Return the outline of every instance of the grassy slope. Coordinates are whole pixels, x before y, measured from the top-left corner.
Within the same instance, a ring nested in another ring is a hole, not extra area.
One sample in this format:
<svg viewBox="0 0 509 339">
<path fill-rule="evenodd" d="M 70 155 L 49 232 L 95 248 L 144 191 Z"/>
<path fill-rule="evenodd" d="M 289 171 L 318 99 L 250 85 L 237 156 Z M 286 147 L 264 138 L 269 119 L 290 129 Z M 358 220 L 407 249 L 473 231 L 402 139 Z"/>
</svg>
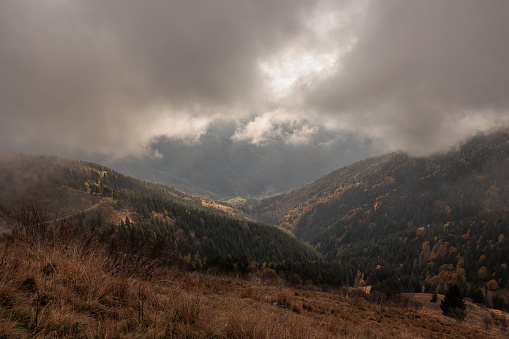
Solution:
<svg viewBox="0 0 509 339">
<path fill-rule="evenodd" d="M 37 201 L 39 205 L 44 206 L 47 212 L 52 216 L 56 214 L 59 216 L 69 214 L 77 210 L 86 209 L 97 203 L 97 199 L 83 192 L 71 188 L 58 185 L 48 180 L 48 177 L 53 176 L 57 168 L 64 166 L 74 170 L 80 170 L 86 167 L 83 163 L 55 157 L 46 157 L 28 156 L 6 152 L 0 152 L 0 202 L 0 207 L 4 206 L 6 208 L 15 206 L 20 202 L 26 200 Z"/>
<path fill-rule="evenodd" d="M 466 321 L 460 324 L 440 314 L 435 305 L 428 306 L 429 295 L 418 295 L 425 307 L 397 307 L 369 302 L 361 298 L 346 298 L 337 294 L 297 289 L 251 281 L 217 277 L 195 273 L 187 273 L 170 269 L 159 270 L 150 280 L 127 278 L 120 274 L 113 276 L 104 272 L 105 263 L 100 255 L 82 252 L 79 247 L 67 244 L 38 245 L 34 246 L 18 241 L 14 243 L 4 237 L 0 242 L 0 253 L 3 265 L 0 275 L 0 338 L 55 337 L 99 338 L 132 337 L 156 338 L 160 337 L 195 338 L 209 337 L 222 338 L 265 338 L 398 337 L 402 338 L 427 337 L 485 337 L 495 338 L 507 335 L 507 315 L 491 315 L 489 311 L 477 308 L 468 315 Z M 483 318 L 493 319 L 487 331 Z"/>
</svg>

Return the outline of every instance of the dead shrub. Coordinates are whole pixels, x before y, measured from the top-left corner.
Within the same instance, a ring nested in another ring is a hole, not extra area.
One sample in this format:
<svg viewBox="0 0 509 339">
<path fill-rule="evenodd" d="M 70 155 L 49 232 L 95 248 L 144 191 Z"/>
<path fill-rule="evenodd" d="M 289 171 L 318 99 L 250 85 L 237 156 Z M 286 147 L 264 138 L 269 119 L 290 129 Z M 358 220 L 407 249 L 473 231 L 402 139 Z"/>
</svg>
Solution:
<svg viewBox="0 0 509 339">
<path fill-rule="evenodd" d="M 505 316 L 503 315 L 499 316 L 493 312 L 489 312 L 491 313 L 491 318 L 492 322 L 502 330 L 502 332 L 506 332 L 507 330 L 507 320 Z"/>
<path fill-rule="evenodd" d="M 29 337 L 29 333 L 25 329 L 20 327 L 19 325 L 14 322 L 10 322 L 5 321 L 7 322 L 0 322 L 0 337 L 3 338 L 25 338 Z"/>
<path fill-rule="evenodd" d="M 257 314 L 254 316 L 245 312 L 240 312 L 242 313 L 233 314 L 228 317 L 225 331 L 228 338 L 244 339 L 249 338 L 257 339 L 258 338 L 272 338 L 276 337 L 274 320 L 268 317 L 264 313 L 263 315 Z"/>
<path fill-rule="evenodd" d="M 201 297 L 198 295 L 192 296 L 184 294 L 177 298 L 174 302 L 174 308 L 173 308 L 175 320 L 178 322 L 183 322 L 189 324 L 194 324 L 198 319 L 200 315 L 200 307 Z"/>
<path fill-rule="evenodd" d="M 14 291 L 7 286 L 5 285 L 0 285 L 0 307 L 9 310 L 10 308 L 11 310 L 14 305 L 15 299 L 15 291 Z"/>
<path fill-rule="evenodd" d="M 260 301 L 264 300 L 264 298 L 261 293 L 260 290 L 252 286 L 250 286 L 244 289 L 243 289 L 240 295 L 241 298 L 251 299 L 256 301 Z"/>
<path fill-rule="evenodd" d="M 492 317 L 485 316 L 483 317 L 483 321 L 485 328 L 486 332 L 487 331 L 491 330 L 493 322 L 491 318 Z"/>
<path fill-rule="evenodd" d="M 268 311 L 265 309 L 258 309 L 254 310 L 244 309 L 239 312 L 231 312 L 228 316 L 224 333 L 227 338 L 264 338 L 290 338 L 294 339 L 315 338 L 321 338 L 332 337 L 323 323 L 317 324 L 305 318 L 303 318 L 293 313 L 277 311 L 277 312 Z"/>
<path fill-rule="evenodd" d="M 21 283 L 19 289 L 20 291 L 25 292 L 32 293 L 37 291 L 37 284 L 34 278 L 32 277 L 26 277 Z"/>
<path fill-rule="evenodd" d="M 287 293 L 281 292 L 280 292 L 272 302 L 272 304 L 278 307 L 286 309 L 291 309 L 292 307 L 292 303 L 290 297 Z"/>
</svg>

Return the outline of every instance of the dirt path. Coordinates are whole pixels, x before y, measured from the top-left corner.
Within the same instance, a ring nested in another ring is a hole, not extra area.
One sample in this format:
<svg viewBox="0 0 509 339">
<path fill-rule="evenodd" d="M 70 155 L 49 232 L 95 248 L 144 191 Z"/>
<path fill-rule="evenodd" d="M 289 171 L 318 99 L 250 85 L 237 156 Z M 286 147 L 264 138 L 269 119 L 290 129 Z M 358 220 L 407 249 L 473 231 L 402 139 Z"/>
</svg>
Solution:
<svg viewBox="0 0 509 339">
<path fill-rule="evenodd" d="M 76 212 L 60 217 L 44 222 L 44 224 L 48 224 L 69 218 L 77 215 L 83 212 L 87 212 L 97 208 L 98 207 L 104 204 L 102 203 L 104 202 L 100 202 L 86 209 Z M 0 220 L 0 234 L 5 233 L 10 233 L 11 230 L 9 228 L 7 224 L 4 220 Z"/>
<path fill-rule="evenodd" d="M 60 217 L 52 220 L 46 221 L 45 224 L 54 222 L 62 220 L 79 214 L 83 212 L 87 212 L 96 208 L 102 205 L 103 203 L 104 202 L 100 202 L 84 210 L 72 213 L 65 216 Z"/>
</svg>

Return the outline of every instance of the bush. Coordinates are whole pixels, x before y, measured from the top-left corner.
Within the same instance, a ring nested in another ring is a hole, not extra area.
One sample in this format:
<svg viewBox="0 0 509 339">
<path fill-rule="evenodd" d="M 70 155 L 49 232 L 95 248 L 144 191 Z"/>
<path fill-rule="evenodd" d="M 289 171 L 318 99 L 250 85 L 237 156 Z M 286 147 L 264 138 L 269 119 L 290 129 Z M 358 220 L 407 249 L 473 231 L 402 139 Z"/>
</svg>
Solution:
<svg viewBox="0 0 509 339">
<path fill-rule="evenodd" d="M 273 280 L 277 279 L 277 274 L 275 270 L 270 268 L 265 268 L 262 274 L 263 278 L 269 280 Z"/>
</svg>

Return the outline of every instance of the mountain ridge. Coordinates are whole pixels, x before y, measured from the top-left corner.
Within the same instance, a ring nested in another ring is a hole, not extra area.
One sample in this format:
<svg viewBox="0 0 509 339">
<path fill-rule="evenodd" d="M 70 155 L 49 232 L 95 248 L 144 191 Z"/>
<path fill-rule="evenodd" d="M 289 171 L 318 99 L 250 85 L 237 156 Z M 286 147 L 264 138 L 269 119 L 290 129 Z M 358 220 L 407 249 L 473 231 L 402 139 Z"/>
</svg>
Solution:
<svg viewBox="0 0 509 339">
<path fill-rule="evenodd" d="M 506 268 L 509 249 L 506 239 L 509 234 L 509 133 L 504 129 L 486 134 L 479 134 L 454 150 L 427 157 L 412 157 L 400 151 L 360 161 L 332 172 L 311 183 L 291 192 L 263 200 L 254 208 L 253 213 L 261 221 L 274 223 L 293 231 L 297 238 L 311 244 L 330 260 L 336 259 L 348 262 L 358 269 L 366 282 L 371 284 L 392 279 L 394 284 L 404 285 L 408 289 L 413 283 L 417 289 L 455 282 L 458 278 L 480 286 L 487 282 L 477 277 L 477 271 L 484 267 L 500 286 L 506 286 L 509 273 Z"/>
</svg>

